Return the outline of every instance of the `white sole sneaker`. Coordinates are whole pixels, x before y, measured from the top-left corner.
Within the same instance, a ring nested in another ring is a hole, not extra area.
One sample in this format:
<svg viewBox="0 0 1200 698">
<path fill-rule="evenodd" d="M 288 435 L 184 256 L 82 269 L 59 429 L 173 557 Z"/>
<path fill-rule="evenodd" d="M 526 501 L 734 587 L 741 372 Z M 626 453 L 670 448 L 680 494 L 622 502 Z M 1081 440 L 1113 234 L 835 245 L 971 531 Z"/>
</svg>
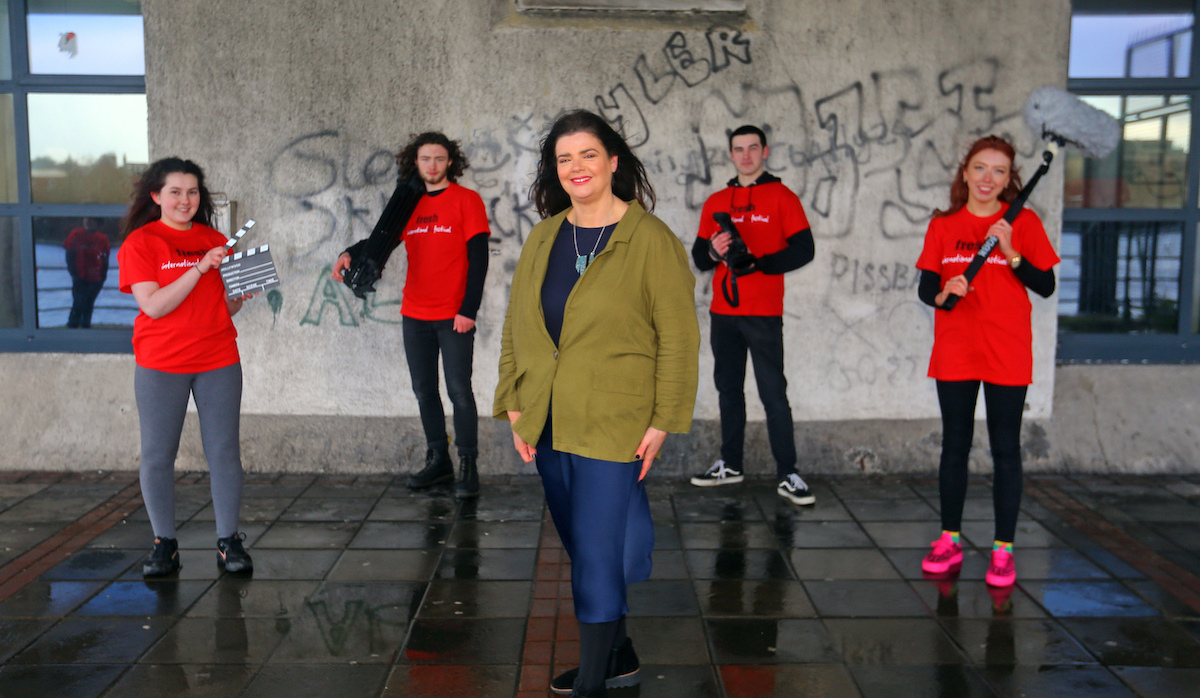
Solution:
<svg viewBox="0 0 1200 698">
<path fill-rule="evenodd" d="M 802 506 L 815 504 L 815 497 L 811 492 L 802 495 L 798 494 L 794 494 L 785 490 L 777 488 L 777 494 L 795 504 Z"/>
<path fill-rule="evenodd" d="M 744 475 L 732 475 L 721 478 L 705 478 L 701 476 L 693 476 L 690 481 L 692 485 L 702 487 L 708 487 L 741 483 L 744 479 Z"/>
</svg>

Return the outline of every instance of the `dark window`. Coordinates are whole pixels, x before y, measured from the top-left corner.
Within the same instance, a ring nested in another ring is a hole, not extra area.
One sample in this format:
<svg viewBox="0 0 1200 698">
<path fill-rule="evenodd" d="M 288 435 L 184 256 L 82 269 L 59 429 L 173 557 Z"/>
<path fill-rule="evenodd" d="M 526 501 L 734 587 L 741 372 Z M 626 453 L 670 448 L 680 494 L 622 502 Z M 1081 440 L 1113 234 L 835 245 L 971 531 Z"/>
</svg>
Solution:
<svg viewBox="0 0 1200 698">
<path fill-rule="evenodd" d="M 0 55 L 0 351 L 131 351 L 130 332 L 137 309 L 132 297 L 118 292 L 119 221 L 128 201 L 131 182 L 148 164 L 148 128 L 144 73 L 144 34 L 140 0 L 1 0 Z"/>
<path fill-rule="evenodd" d="M 1058 306 L 1060 361 L 1200 362 L 1197 320 L 1197 227 L 1200 222 L 1197 193 L 1200 188 L 1200 164 L 1194 156 L 1198 144 L 1191 117 L 1200 89 L 1192 32 L 1198 0 L 1074 0 L 1068 87 L 1090 104 L 1109 113 L 1121 123 L 1123 136 L 1117 148 L 1104 159 L 1087 158 L 1077 151 L 1064 153 L 1064 214 Z"/>
</svg>

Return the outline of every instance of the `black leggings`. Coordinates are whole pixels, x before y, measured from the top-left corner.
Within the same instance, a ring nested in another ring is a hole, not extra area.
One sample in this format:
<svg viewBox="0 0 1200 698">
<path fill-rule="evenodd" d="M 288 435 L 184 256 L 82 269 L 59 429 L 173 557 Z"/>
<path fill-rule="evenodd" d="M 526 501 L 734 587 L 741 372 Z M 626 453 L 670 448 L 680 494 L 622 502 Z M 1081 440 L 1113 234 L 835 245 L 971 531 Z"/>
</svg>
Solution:
<svg viewBox="0 0 1200 698">
<path fill-rule="evenodd" d="M 993 495 L 995 519 L 995 540 L 1013 542 L 1023 486 L 1020 444 L 1020 432 L 1027 386 L 1002 386 L 984 382 L 986 418 L 994 469 Z M 943 429 L 942 450 L 939 467 L 939 484 L 942 524 L 943 530 L 960 531 L 967 488 L 969 454 L 973 438 L 975 408 L 980 381 L 939 381 L 937 386 Z"/>
</svg>

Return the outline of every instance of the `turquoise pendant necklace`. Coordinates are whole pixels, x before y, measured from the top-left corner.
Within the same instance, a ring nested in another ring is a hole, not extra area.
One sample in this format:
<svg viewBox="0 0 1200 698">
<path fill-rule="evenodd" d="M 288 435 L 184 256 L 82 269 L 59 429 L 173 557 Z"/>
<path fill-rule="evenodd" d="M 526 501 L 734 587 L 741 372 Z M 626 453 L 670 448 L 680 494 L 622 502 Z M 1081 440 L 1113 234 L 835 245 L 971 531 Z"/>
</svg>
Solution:
<svg viewBox="0 0 1200 698">
<path fill-rule="evenodd" d="M 574 248 L 577 256 L 575 267 L 579 275 L 582 275 L 586 269 L 595 258 L 599 243 L 605 233 L 607 226 L 602 227 L 591 252 L 585 255 L 580 253 L 578 245 L 577 234 L 577 228 L 574 222 L 572 222 Z"/>
</svg>

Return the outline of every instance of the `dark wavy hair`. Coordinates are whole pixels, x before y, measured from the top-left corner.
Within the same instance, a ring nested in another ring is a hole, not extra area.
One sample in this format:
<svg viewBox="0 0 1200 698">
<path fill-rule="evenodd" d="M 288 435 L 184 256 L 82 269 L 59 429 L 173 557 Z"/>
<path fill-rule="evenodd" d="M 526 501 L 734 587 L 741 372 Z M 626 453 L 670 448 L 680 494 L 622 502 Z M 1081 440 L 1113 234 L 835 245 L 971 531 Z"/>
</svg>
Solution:
<svg viewBox="0 0 1200 698">
<path fill-rule="evenodd" d="M 135 182 L 129 209 L 121 222 L 121 236 L 124 237 L 133 231 L 147 224 L 161 219 L 162 213 L 160 206 L 153 201 L 151 194 L 161 192 L 169 174 L 180 173 L 193 175 L 197 179 L 200 197 L 198 208 L 192 219 L 195 222 L 212 227 L 215 208 L 210 193 L 206 185 L 204 172 L 195 162 L 172 156 L 157 161 L 148 166 L 139 179 Z"/>
<path fill-rule="evenodd" d="M 742 135 L 755 135 L 759 138 L 761 147 L 765 148 L 768 146 L 767 141 L 767 137 L 763 130 L 753 125 L 746 124 L 729 133 L 728 139 L 729 143 L 729 148 L 732 152 L 733 147 L 732 142 L 734 137 Z"/>
<path fill-rule="evenodd" d="M 561 137 L 585 131 L 596 137 L 601 143 L 609 157 L 615 155 L 618 159 L 617 169 L 612 178 L 612 193 L 624 201 L 637 200 L 647 211 L 653 210 L 656 197 L 643 165 L 622 137 L 601 116 L 583 109 L 564 113 L 556 119 L 540 146 L 540 156 L 535 179 L 530 189 L 530 197 L 541 217 L 550 217 L 570 207 L 570 198 L 559 181 L 557 171 L 556 144 Z"/>
<path fill-rule="evenodd" d="M 1009 181 L 998 197 L 1003 203 L 1011 203 L 1019 193 L 1022 187 L 1022 181 L 1015 163 L 1015 149 L 1011 143 L 1003 138 L 995 135 L 988 135 L 974 142 L 960 163 L 950 187 L 950 206 L 946 209 L 934 209 L 932 216 L 937 217 L 950 215 L 965 207 L 969 197 L 969 191 L 964 178 L 965 169 L 974 156 L 984 150 L 995 150 L 1007 156 L 1011 164 Z"/>
<path fill-rule="evenodd" d="M 407 181 L 419 175 L 418 168 L 416 162 L 417 152 L 422 145 L 435 144 L 443 146 L 448 152 L 450 161 L 447 169 L 446 176 L 450 181 L 456 183 L 458 179 L 469 166 L 468 160 L 462 152 L 459 142 L 450 139 L 441 132 L 425 132 L 420 134 L 410 136 L 410 141 L 396 155 L 398 170 L 399 181 Z"/>
</svg>

